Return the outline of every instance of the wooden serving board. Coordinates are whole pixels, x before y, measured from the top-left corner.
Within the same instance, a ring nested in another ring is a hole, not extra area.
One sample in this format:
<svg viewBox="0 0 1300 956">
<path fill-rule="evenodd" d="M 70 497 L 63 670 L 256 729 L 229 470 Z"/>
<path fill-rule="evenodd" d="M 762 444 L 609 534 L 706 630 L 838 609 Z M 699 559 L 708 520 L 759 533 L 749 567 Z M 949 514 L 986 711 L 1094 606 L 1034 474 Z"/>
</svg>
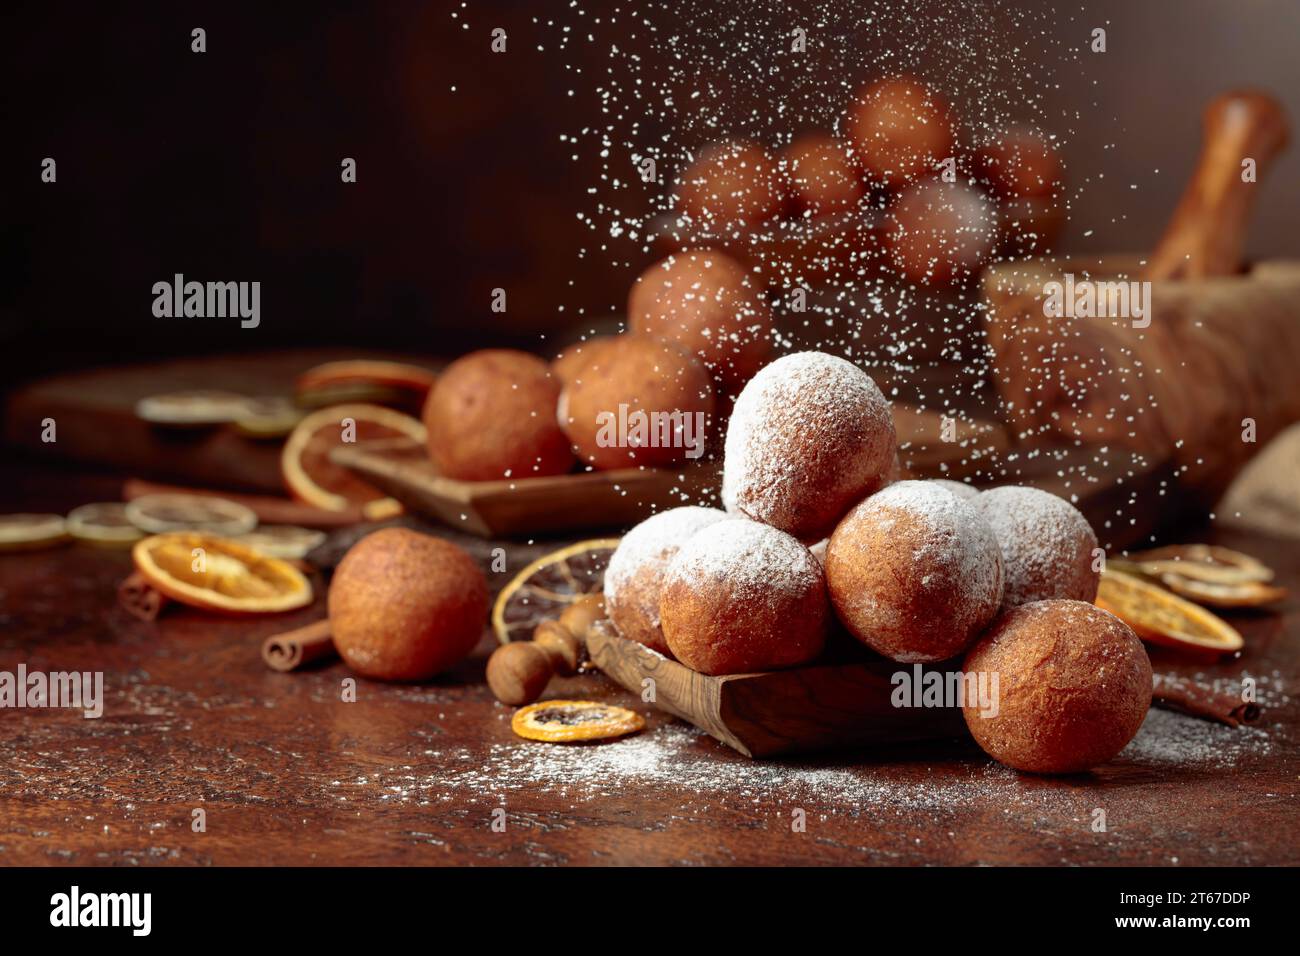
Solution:
<svg viewBox="0 0 1300 956">
<path fill-rule="evenodd" d="M 631 526 L 656 510 L 696 501 L 719 481 L 716 470 L 707 464 L 692 464 L 681 469 L 624 469 L 553 476 L 471 482 L 447 478 L 437 472 L 421 443 L 402 438 L 339 447 L 330 451 L 331 460 L 353 471 L 418 514 L 433 517 L 453 527 L 484 537 L 516 537 L 537 533 Z"/>
<path fill-rule="evenodd" d="M 895 689 L 890 676 L 900 671 L 911 672 L 911 666 L 883 659 L 821 664 L 782 671 L 713 677 L 696 672 L 641 645 L 618 636 L 606 620 L 593 625 L 586 638 L 587 653 L 599 669 L 623 687 L 644 700 L 648 687 L 653 686 L 655 707 L 686 720 L 746 756 L 758 758 L 861 745 L 879 745 L 959 737 L 966 733 L 962 712 L 954 708 L 894 707 L 890 700 Z"/>
</svg>

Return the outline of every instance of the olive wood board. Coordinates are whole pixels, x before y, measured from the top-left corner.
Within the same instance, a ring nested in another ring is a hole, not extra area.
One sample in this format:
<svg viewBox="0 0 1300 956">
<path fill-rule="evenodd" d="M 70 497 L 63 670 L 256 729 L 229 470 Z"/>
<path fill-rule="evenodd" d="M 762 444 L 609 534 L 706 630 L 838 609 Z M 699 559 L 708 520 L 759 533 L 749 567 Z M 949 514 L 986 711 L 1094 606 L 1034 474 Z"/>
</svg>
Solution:
<svg viewBox="0 0 1300 956">
<path fill-rule="evenodd" d="M 330 452 L 330 460 L 351 470 L 416 513 L 437 519 L 452 527 L 483 537 L 507 537 L 590 528 L 628 527 L 657 510 L 696 501 L 719 481 L 716 469 L 707 463 L 693 463 L 678 469 L 624 469 L 485 481 L 460 481 L 439 474 L 422 444 L 404 437 L 337 447 Z"/>
<path fill-rule="evenodd" d="M 839 748 L 949 739 L 966 734 L 962 712 L 952 707 L 895 707 L 890 699 L 896 689 L 890 677 L 901 670 L 912 674 L 912 666 L 879 658 L 811 665 L 780 671 L 720 676 L 703 675 L 640 644 L 618 636 L 607 621 L 599 621 L 586 634 L 586 648 L 591 661 L 611 679 L 643 700 L 652 680 L 655 707 L 684 719 L 747 757 L 761 758 Z"/>
</svg>

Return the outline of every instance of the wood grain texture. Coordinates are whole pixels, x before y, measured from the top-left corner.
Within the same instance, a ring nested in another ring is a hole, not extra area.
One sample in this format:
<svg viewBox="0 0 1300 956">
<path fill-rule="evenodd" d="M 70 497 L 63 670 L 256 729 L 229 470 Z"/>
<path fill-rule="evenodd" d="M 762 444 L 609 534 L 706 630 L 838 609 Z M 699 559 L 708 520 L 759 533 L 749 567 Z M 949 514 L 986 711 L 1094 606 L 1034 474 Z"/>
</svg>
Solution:
<svg viewBox="0 0 1300 956">
<path fill-rule="evenodd" d="M 653 687 L 655 706 L 688 721 L 745 756 L 762 758 L 780 755 L 958 737 L 965 731 L 959 712 L 940 708 L 898 709 L 891 704 L 892 674 L 911 667 L 880 659 L 796 668 L 784 671 L 722 676 L 705 676 L 615 633 L 607 622 L 600 622 L 587 634 L 587 648 L 593 662 L 620 686 L 643 699 L 648 687 Z"/>
<path fill-rule="evenodd" d="M 1085 776 L 1057 779 L 1020 776 L 995 765 L 966 741 L 939 741 L 756 763 L 649 706 L 600 675 L 559 679 L 549 691 L 556 696 L 608 700 L 646 715 L 644 735 L 600 748 L 564 749 L 518 740 L 509 729 L 510 710 L 493 702 L 481 669 L 496 640 L 487 633 L 474 656 L 450 674 L 419 686 L 359 682 L 356 704 L 339 700 L 347 669 L 337 661 L 290 674 L 273 674 L 259 658 L 263 638 L 321 615 L 319 605 L 281 618 L 240 621 L 173 608 L 150 626 L 116 611 L 113 590 L 129 566 L 125 555 L 74 546 L 32 555 L 0 555 L 0 668 L 97 669 L 106 673 L 105 716 L 89 721 L 65 711 L 0 710 L 0 864 L 187 865 L 275 864 L 395 865 L 810 864 L 1300 864 L 1294 829 L 1300 774 L 1300 707 L 1289 698 L 1266 709 L 1264 747 L 1249 746 L 1230 759 L 1187 762 L 1177 741 L 1150 743 Z M 1241 662 L 1204 663 L 1154 651 L 1157 670 L 1229 678 L 1247 670 L 1290 687 L 1300 680 L 1300 604 L 1293 596 L 1275 613 L 1236 616 L 1248 644 Z M 1249 551 L 1274 566 L 1294 595 L 1300 582 L 1300 557 L 1292 542 L 1187 528 L 1187 534 Z M 63 510 L 97 490 L 89 477 L 81 487 L 45 482 L 41 507 Z M 1186 733 L 1231 742 L 1243 733 L 1166 713 Z M 507 578 L 534 552 L 508 546 Z M 1090 827 L 1097 806 L 1107 810 L 1108 833 Z M 207 811 L 207 832 L 190 829 L 194 808 Z M 492 811 L 505 809 L 507 832 L 492 831 Z M 792 832 L 791 813 L 806 812 L 807 832 Z"/>
<path fill-rule="evenodd" d="M 1149 298 L 1151 327 L 1138 330 L 1128 318 L 1053 318 L 1043 315 L 1044 284 L 1071 272 L 1078 281 L 1139 280 L 1140 260 L 1136 257 L 1106 257 L 1018 263 L 992 267 L 984 274 L 988 340 L 994 354 L 993 372 L 1006 417 L 1017 432 L 1036 441 L 1077 441 L 1141 451 L 1152 464 L 1171 464 L 1178 476 L 1177 493 L 1194 507 L 1209 508 L 1255 452 L 1300 416 L 1300 390 L 1293 371 L 1300 363 L 1300 262 L 1262 262 L 1245 275 L 1153 282 Z M 1255 421 L 1255 442 L 1242 441 L 1244 421 Z"/>
<path fill-rule="evenodd" d="M 450 526 L 485 537 L 520 537 L 537 533 L 615 527 L 633 524 L 659 509 L 698 499 L 701 494 L 717 485 L 717 469 L 706 463 L 689 463 L 678 469 L 625 469 L 476 482 L 451 479 L 439 474 L 421 444 L 401 438 L 332 449 L 330 459 L 352 470 L 417 513 L 440 520 Z"/>
</svg>

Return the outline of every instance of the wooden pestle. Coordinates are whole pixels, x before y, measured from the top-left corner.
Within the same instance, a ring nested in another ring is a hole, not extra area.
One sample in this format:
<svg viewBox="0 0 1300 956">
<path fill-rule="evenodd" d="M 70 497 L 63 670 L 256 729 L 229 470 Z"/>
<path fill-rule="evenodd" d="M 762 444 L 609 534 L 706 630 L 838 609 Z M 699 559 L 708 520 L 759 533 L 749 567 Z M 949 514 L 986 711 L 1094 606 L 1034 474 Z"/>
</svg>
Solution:
<svg viewBox="0 0 1300 956">
<path fill-rule="evenodd" d="M 1203 112 L 1203 147 L 1193 175 L 1146 269 L 1145 279 L 1199 278 L 1232 274 L 1240 270 L 1246 231 L 1258 184 L 1243 181 L 1243 161 L 1250 158 L 1256 163 L 1255 176 L 1260 179 L 1289 141 L 1289 131 L 1285 111 L 1275 98 L 1263 92 L 1246 90 L 1226 93 L 1212 100 Z"/>
<path fill-rule="evenodd" d="M 1256 450 L 1300 416 L 1300 390 L 1294 386 L 1294 367 L 1300 363 L 1300 262 L 1264 262 L 1239 272 L 1246 222 L 1256 184 L 1241 182 L 1241 160 L 1249 155 L 1263 171 L 1286 143 L 1286 120 L 1278 103 L 1263 93 L 1230 93 L 1216 99 L 1206 110 L 1206 139 L 1194 177 L 1145 276 L 1138 256 L 1080 257 L 996 265 L 985 271 L 986 329 L 994 357 L 993 372 L 1009 422 L 1019 433 L 1041 440 L 1115 444 L 1131 448 L 1178 477 L 1179 500 L 1166 503 L 1167 511 L 1212 505 Z M 1146 328 L 1125 317 L 1066 318 L 1045 316 L 1046 284 L 1069 274 L 1088 280 L 1126 282 L 1176 272 L 1176 276 L 1151 281 Z M 1254 441 L 1242 440 L 1249 421 Z"/>
<path fill-rule="evenodd" d="M 557 620 L 545 620 L 538 624 L 531 641 L 518 641 L 503 645 L 495 650 L 489 659 L 486 671 L 487 681 L 495 697 L 504 704 L 518 706 L 531 703 L 540 698 L 551 678 L 557 674 L 567 676 L 577 673 L 585 657 L 586 636 L 592 624 L 604 616 L 603 596 L 595 594 L 580 597 L 565 609 Z"/>
</svg>

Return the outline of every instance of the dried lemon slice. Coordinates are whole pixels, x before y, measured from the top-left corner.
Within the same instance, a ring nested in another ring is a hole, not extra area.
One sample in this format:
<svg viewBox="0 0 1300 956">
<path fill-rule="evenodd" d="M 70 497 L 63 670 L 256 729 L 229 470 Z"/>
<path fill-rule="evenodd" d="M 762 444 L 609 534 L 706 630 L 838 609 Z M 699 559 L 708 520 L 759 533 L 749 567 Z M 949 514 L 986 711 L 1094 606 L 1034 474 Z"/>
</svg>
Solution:
<svg viewBox="0 0 1300 956">
<path fill-rule="evenodd" d="M 0 516 L 0 551 L 18 551 L 37 550 L 59 545 L 67 540 L 66 524 L 63 516 L 51 514 L 9 514 Z"/>
<path fill-rule="evenodd" d="M 605 569 L 620 540 L 616 537 L 581 541 L 541 557 L 527 565 L 505 586 L 496 599 L 491 618 L 494 631 L 501 643 L 531 639 L 535 628 L 544 620 L 558 618 L 563 611 L 578 598 L 584 595 L 602 593 Z"/>
<path fill-rule="evenodd" d="M 289 563 L 264 555 L 247 545 L 212 535 L 194 532 L 175 532 L 145 538 L 133 547 L 133 557 L 137 570 L 155 588 L 172 599 L 194 607 L 231 613 L 275 613 L 303 607 L 312 601 L 312 587 L 306 577 Z"/>
<path fill-rule="evenodd" d="M 249 399 L 240 394 L 218 390 L 189 390 L 149 396 L 138 401 L 135 408 L 138 417 L 153 424 L 189 427 L 223 424 L 237 419 L 246 413 Z"/>
<path fill-rule="evenodd" d="M 326 539 L 327 535 L 322 531 L 287 525 L 261 525 L 256 530 L 239 536 L 238 541 L 251 547 L 268 556 L 288 560 L 300 560 Z"/>
<path fill-rule="evenodd" d="M 645 725 L 644 719 L 634 712 L 624 708 L 592 701 L 566 700 L 548 700 L 521 708 L 514 714 L 511 725 L 515 733 L 526 739 L 561 743 L 586 741 L 619 737 L 642 730 Z"/>
<path fill-rule="evenodd" d="M 66 521 L 67 531 L 73 537 L 81 541 L 107 547 L 125 547 L 133 544 L 146 535 L 129 518 L 125 505 L 119 502 L 85 504 L 69 512 Z"/>
<path fill-rule="evenodd" d="M 1245 645 L 1241 635 L 1232 627 L 1209 611 L 1141 578 L 1107 567 L 1102 574 L 1096 604 L 1126 622 L 1144 640 L 1171 647 L 1230 653 L 1240 650 Z"/>
<path fill-rule="evenodd" d="M 1244 584 L 1254 582 L 1264 583 L 1273 580 L 1274 572 L 1260 561 L 1246 554 L 1223 547 L 1201 544 L 1173 546 L 1137 553 L 1130 556 L 1145 573 L 1155 576 L 1172 573 L 1188 578 L 1213 584 Z"/>
<path fill-rule="evenodd" d="M 256 514 L 244 505 L 218 497 L 180 493 L 149 494 L 136 498 L 126 504 L 124 513 L 135 526 L 146 532 L 157 534 L 174 531 L 192 531 L 232 537 L 252 530 L 257 524 Z"/>
<path fill-rule="evenodd" d="M 1255 581 L 1240 583 L 1216 583 L 1196 579 L 1172 572 L 1164 572 L 1159 577 L 1160 582 L 1172 592 L 1201 604 L 1224 608 L 1258 607 L 1279 601 L 1286 597 L 1286 589 Z"/>
</svg>

